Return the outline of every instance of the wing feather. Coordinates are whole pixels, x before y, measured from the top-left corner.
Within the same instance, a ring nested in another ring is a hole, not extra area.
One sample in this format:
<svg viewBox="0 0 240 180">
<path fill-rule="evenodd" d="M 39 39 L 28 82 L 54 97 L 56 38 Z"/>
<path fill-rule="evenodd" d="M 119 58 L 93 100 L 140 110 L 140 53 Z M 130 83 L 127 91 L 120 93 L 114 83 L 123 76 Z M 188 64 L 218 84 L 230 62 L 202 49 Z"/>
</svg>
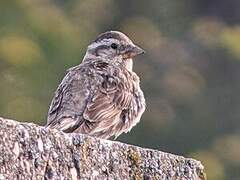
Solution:
<svg viewBox="0 0 240 180">
<path fill-rule="evenodd" d="M 80 117 L 84 110 L 88 100 L 90 93 L 86 86 L 88 84 L 83 76 L 84 70 L 81 66 L 77 66 L 68 70 L 66 75 L 63 79 L 61 83 L 58 87 L 56 91 L 53 99 L 50 106 L 48 114 L 48 118 L 46 126 L 51 126 L 49 127 L 65 130 L 69 129 L 76 126 L 77 129 L 77 122 L 80 126 L 82 119 Z"/>
<path fill-rule="evenodd" d="M 95 123 L 95 125 L 90 133 L 91 134 L 97 134 L 101 136 L 106 136 L 108 130 L 108 136 L 114 135 L 114 127 L 122 121 L 121 117 L 122 111 L 130 108 L 131 101 L 133 101 L 134 96 L 132 92 L 133 90 L 131 83 L 126 81 L 117 79 L 117 78 L 122 76 L 118 76 L 114 77 L 107 77 L 103 78 L 104 80 L 100 85 L 100 86 L 92 98 L 92 101 L 89 101 L 83 114 L 85 118 L 91 122 Z"/>
<path fill-rule="evenodd" d="M 86 73 L 84 69 L 79 66 L 70 69 L 56 91 L 49 110 L 47 126 L 49 126 L 69 132 L 76 132 L 83 133 L 100 137 L 107 138 L 114 135 L 118 136 L 123 132 L 127 131 L 140 120 L 141 115 L 145 108 L 145 104 L 139 104 L 138 100 L 145 102 L 144 99 L 143 94 L 139 93 L 141 98 L 137 97 L 135 89 L 139 87 L 139 82 L 134 80 L 132 74 L 129 75 L 129 72 L 121 70 L 117 67 L 108 67 L 109 64 L 99 64 L 95 67 L 92 66 L 88 68 L 92 71 L 87 73 Z M 95 68 L 95 70 L 91 69 Z"/>
</svg>

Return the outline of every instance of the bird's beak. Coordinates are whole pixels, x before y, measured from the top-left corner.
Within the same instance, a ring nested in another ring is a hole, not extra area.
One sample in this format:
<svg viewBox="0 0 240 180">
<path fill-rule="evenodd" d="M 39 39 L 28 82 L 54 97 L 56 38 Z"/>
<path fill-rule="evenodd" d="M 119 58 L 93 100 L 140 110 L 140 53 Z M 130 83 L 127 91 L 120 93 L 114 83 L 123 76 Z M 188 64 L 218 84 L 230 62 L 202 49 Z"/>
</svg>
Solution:
<svg viewBox="0 0 240 180">
<path fill-rule="evenodd" d="M 136 45 L 129 45 L 126 49 L 126 50 L 123 56 L 124 56 L 124 59 L 132 58 L 138 55 L 145 53 L 145 51 L 143 49 Z"/>
</svg>

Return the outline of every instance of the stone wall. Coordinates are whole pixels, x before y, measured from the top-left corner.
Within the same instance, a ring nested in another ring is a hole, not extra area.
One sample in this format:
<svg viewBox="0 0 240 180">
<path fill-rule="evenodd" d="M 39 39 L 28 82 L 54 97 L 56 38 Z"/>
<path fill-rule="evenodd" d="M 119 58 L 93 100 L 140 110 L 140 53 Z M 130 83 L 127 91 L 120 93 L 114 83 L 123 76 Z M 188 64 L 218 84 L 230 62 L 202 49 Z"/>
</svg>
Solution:
<svg viewBox="0 0 240 180">
<path fill-rule="evenodd" d="M 206 179 L 203 170 L 204 168 L 199 161 L 192 159 L 159 151 L 138 147 L 114 141 L 105 140 L 91 137 L 79 134 L 65 134 L 56 130 L 49 130 L 34 124 L 28 123 L 20 123 L 16 121 L 0 118 L 0 180 L 6 179 L 57 179 L 74 179 L 72 180 L 81 179 L 112 179 L 116 180 L 131 179 L 135 180 L 142 179 L 148 180 L 153 179 L 171 179 L 175 180 L 194 179 L 192 180 L 202 179 Z"/>
</svg>

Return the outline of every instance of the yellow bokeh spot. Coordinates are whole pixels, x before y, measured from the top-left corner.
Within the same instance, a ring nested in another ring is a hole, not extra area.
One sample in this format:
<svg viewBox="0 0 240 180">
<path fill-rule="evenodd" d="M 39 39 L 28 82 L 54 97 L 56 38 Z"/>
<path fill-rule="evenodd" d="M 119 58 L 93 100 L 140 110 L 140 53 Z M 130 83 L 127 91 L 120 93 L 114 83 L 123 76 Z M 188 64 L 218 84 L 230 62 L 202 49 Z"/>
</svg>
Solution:
<svg viewBox="0 0 240 180">
<path fill-rule="evenodd" d="M 225 26 L 221 21 L 215 19 L 203 18 L 204 19 L 200 19 L 195 22 L 194 21 L 192 32 L 195 38 L 202 44 L 208 47 L 218 47 L 220 44 L 222 30 L 226 27 Z"/>
<path fill-rule="evenodd" d="M 231 54 L 237 58 L 240 58 L 240 26 L 236 26 L 238 27 L 230 28 L 225 28 L 222 33 L 221 40 L 222 38 L 222 44 Z"/>
<path fill-rule="evenodd" d="M 134 42 L 139 43 L 148 50 L 150 50 L 157 49 L 159 52 L 159 47 L 161 44 L 162 39 L 161 34 L 161 33 L 156 25 L 149 19 L 142 17 L 133 17 L 128 19 L 123 23 L 122 28 L 123 32 L 124 32 L 129 35 Z"/>
<path fill-rule="evenodd" d="M 240 136 L 238 135 L 229 135 L 220 138 L 215 142 L 213 147 L 215 151 L 219 156 L 222 159 L 227 162 L 231 164 L 239 166 L 240 164 L 240 152 L 239 154 L 240 146 Z M 223 147 L 225 148 L 222 148 Z"/>
<path fill-rule="evenodd" d="M 199 151 L 191 155 L 190 156 L 195 158 L 201 161 L 204 166 L 204 170 L 206 174 L 208 179 L 213 180 L 223 180 L 225 175 L 224 174 L 224 167 L 222 163 L 214 153 L 207 151 Z"/>
<path fill-rule="evenodd" d="M 43 104 L 38 101 L 38 100 L 31 97 L 22 96 L 12 99 L 7 103 L 6 104 L 4 109 L 3 110 L 3 115 L 10 118 L 19 120 L 32 122 L 39 119 L 43 113 L 44 109 L 45 108 Z M 40 122 L 35 122 L 38 123 Z"/>
<path fill-rule="evenodd" d="M 204 89 L 206 85 L 203 77 L 197 70 L 190 66 L 180 66 L 168 71 L 163 78 L 164 88 L 167 95 L 174 99 L 182 101 L 190 100 L 198 95 L 200 95 Z"/>
<path fill-rule="evenodd" d="M 0 58 L 14 65 L 28 65 L 40 60 L 42 56 L 42 55 L 41 51 L 39 47 L 36 43 L 29 39 L 24 37 L 20 37 L 15 35 L 11 36 L 3 37 L 0 39 Z"/>
</svg>

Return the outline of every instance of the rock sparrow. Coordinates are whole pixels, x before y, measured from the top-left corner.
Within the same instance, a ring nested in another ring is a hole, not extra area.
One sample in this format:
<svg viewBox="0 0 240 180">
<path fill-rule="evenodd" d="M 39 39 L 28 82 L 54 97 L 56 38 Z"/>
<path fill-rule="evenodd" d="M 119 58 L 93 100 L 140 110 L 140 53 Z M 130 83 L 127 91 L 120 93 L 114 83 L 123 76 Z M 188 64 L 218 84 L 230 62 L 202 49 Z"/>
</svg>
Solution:
<svg viewBox="0 0 240 180">
<path fill-rule="evenodd" d="M 50 106 L 46 127 L 59 129 L 67 133 L 76 132 L 106 139 L 113 136 L 118 137 L 121 133 L 130 131 L 132 127 L 138 123 L 145 109 L 145 101 L 144 96 L 139 84 L 139 77 L 132 70 L 133 61 L 132 58 L 144 52 L 141 48 L 137 46 L 123 33 L 116 31 L 108 31 L 98 36 L 97 39 L 88 46 L 87 51 L 81 64 L 77 66 L 70 68 L 56 91 Z"/>
</svg>

